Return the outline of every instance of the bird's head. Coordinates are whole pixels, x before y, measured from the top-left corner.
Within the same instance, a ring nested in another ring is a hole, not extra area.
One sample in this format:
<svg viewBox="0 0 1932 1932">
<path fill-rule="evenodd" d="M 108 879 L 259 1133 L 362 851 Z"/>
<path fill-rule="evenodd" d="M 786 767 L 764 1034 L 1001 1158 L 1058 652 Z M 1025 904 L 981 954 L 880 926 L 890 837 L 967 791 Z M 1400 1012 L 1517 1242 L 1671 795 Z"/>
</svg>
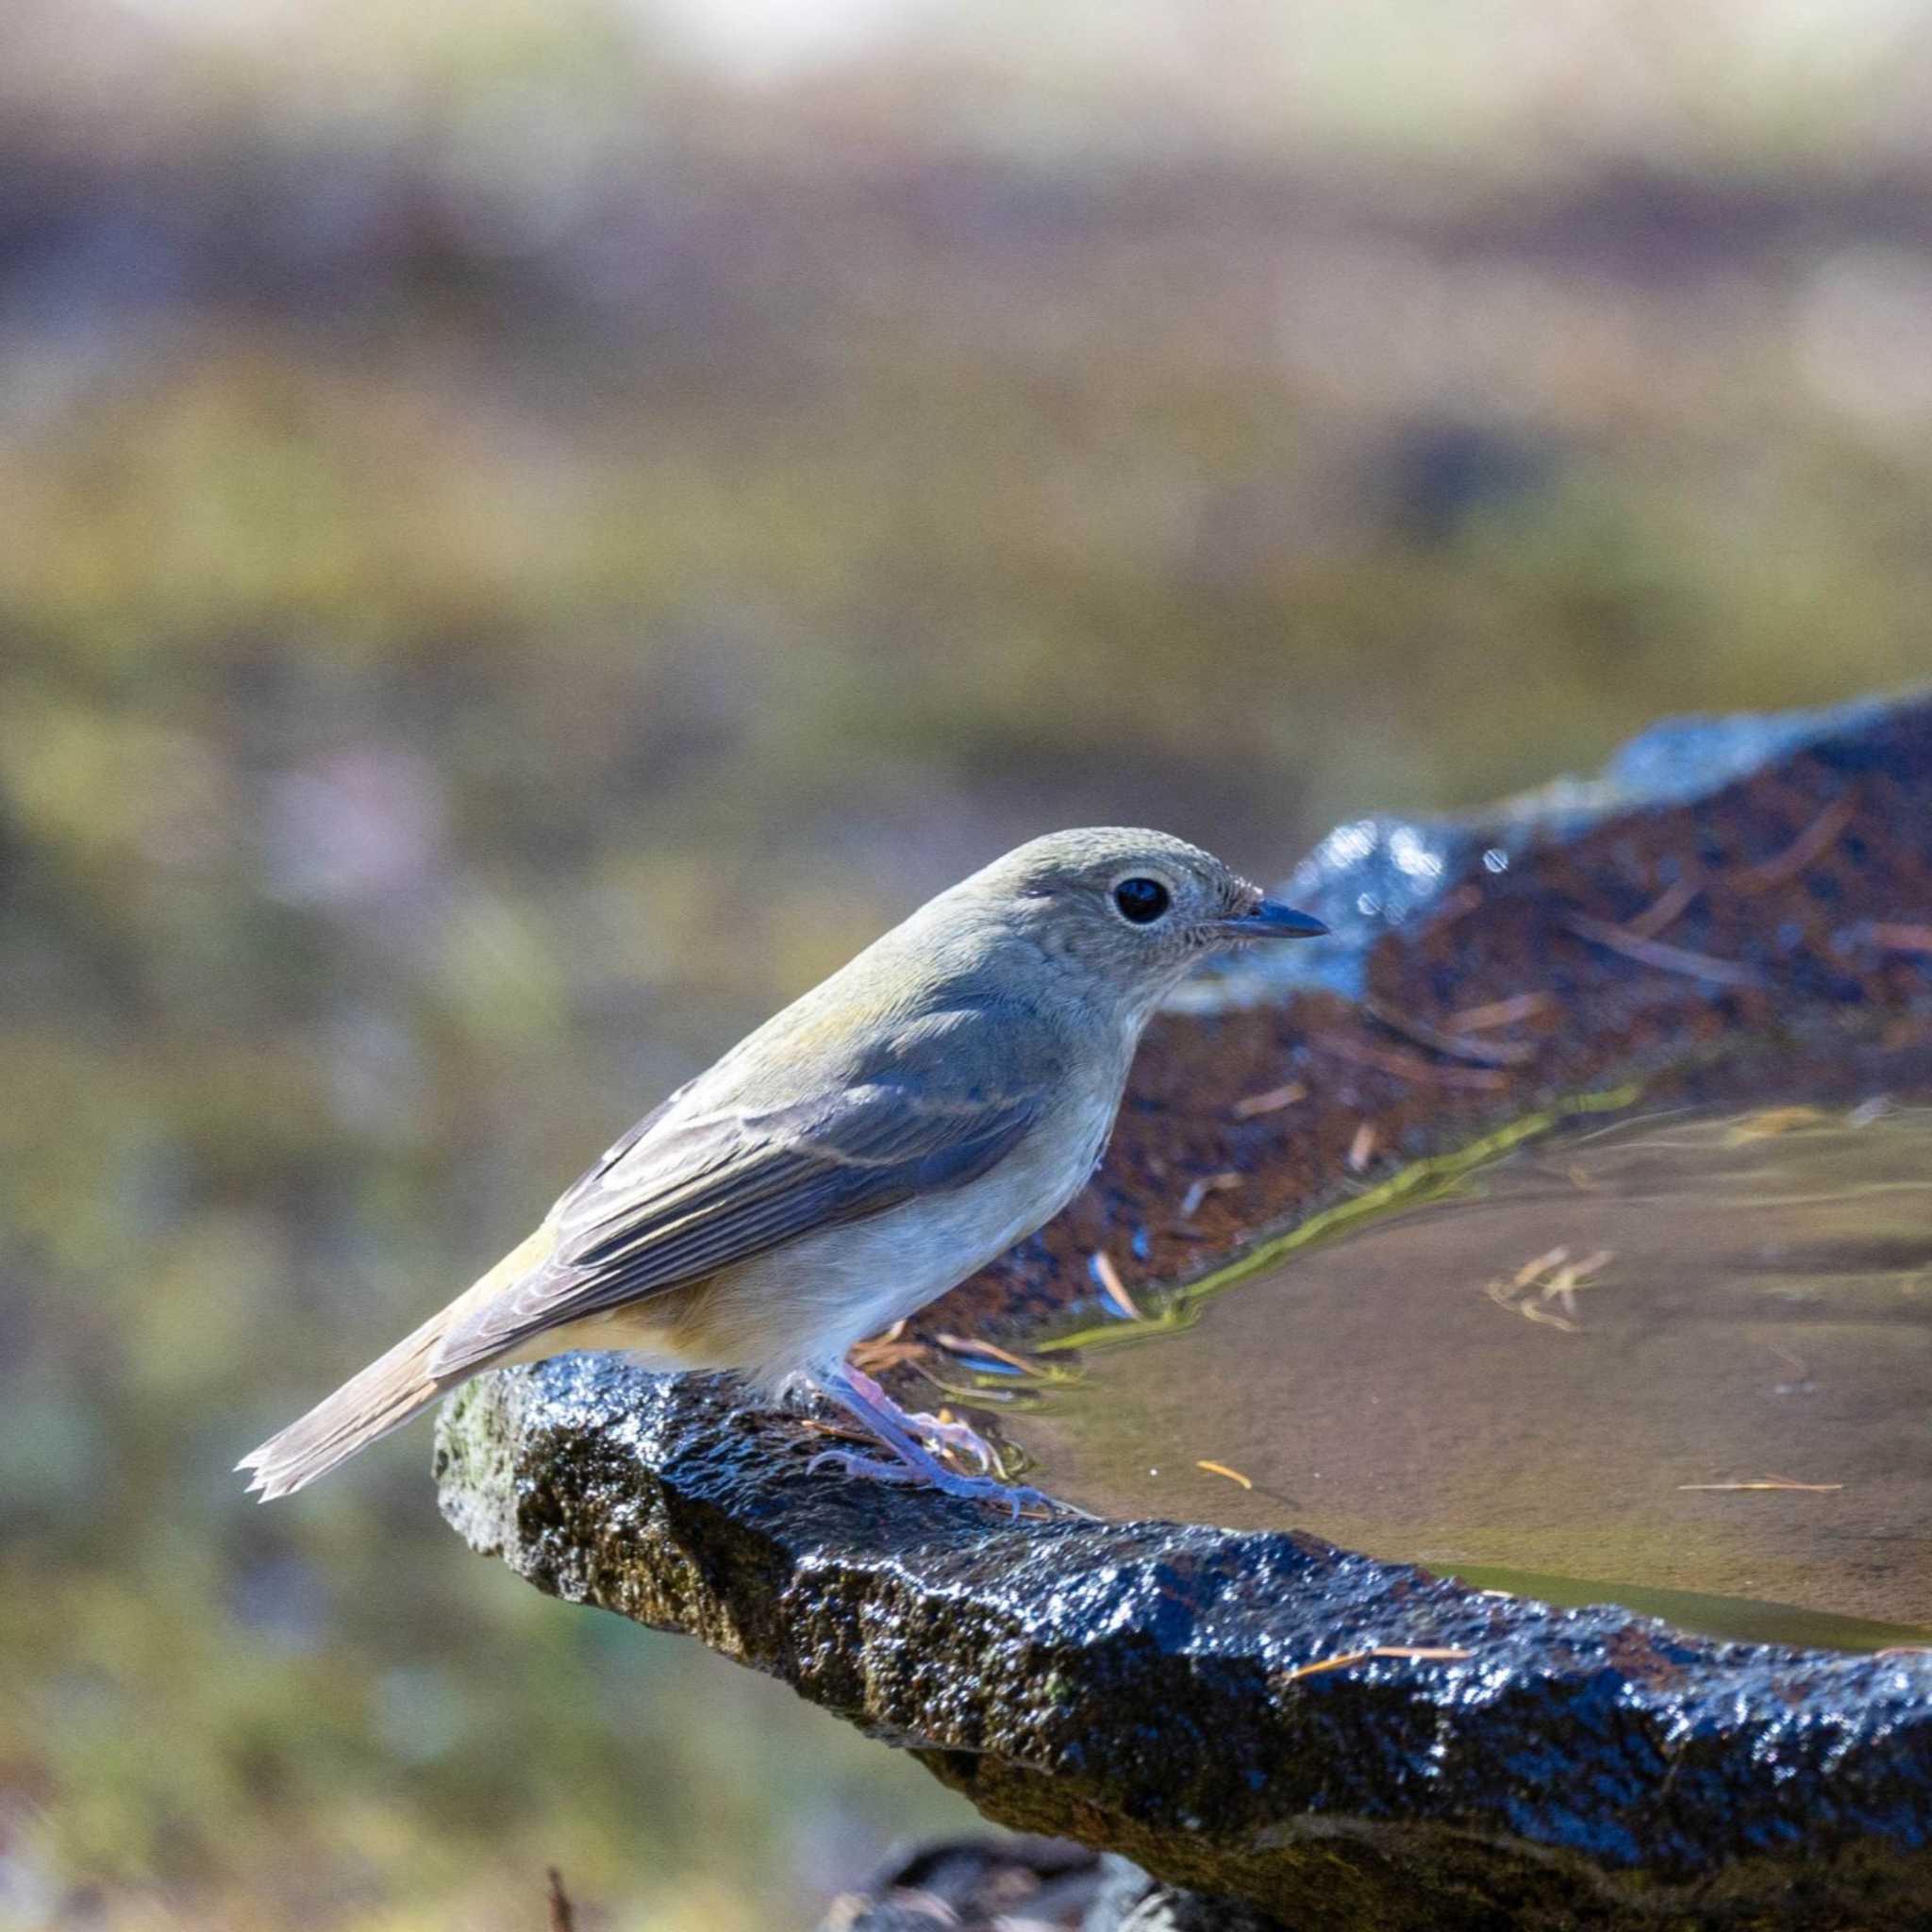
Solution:
<svg viewBox="0 0 1932 1932">
<path fill-rule="evenodd" d="M 1103 827 L 1064 831 L 1036 839 L 1009 853 L 957 889 L 998 908 L 1019 937 L 1093 988 L 1113 992 L 1129 1008 L 1151 1007 L 1204 955 L 1257 941 L 1323 936 L 1329 928 L 1312 916 L 1267 898 L 1258 887 L 1209 853 L 1170 835 L 1147 829 Z"/>
</svg>

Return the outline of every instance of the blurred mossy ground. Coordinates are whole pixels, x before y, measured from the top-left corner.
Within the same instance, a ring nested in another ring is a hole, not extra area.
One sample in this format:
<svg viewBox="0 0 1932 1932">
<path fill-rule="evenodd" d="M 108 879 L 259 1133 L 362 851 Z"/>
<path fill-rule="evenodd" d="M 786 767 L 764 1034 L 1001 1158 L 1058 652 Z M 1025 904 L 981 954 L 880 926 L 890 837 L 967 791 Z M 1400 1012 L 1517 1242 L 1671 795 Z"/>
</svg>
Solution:
<svg viewBox="0 0 1932 1932">
<path fill-rule="evenodd" d="M 1492 181 L 1401 204 L 1401 172 L 1345 192 L 1263 167 L 1115 169 L 878 154 L 843 172 L 758 161 L 741 122 L 731 152 L 610 153 L 571 224 L 508 251 L 449 213 L 408 153 L 300 161 L 265 135 L 175 130 L 173 171 L 14 149 L 9 207 L 59 203 L 62 223 L 9 228 L 16 306 L 0 459 L 0 1924 L 536 1926 L 547 1862 L 624 1926 L 797 1924 L 888 1836 L 960 1817 L 914 1768 L 693 1647 L 558 1607 L 465 1554 L 436 1519 L 420 1426 L 298 1502 L 244 1503 L 231 1463 L 502 1251 L 617 1129 L 753 1021 L 943 882 L 1037 829 L 1108 819 L 1167 824 L 1277 875 L 1330 820 L 1368 808 L 1452 807 L 1597 759 L 1658 712 L 1821 702 L 1932 670 L 1932 443 L 1858 389 L 1863 326 L 1932 328 L 1880 271 L 1919 245 L 1829 176 L 1571 180 L 1539 203 Z M 343 180 L 388 211 L 342 239 Z"/>
</svg>

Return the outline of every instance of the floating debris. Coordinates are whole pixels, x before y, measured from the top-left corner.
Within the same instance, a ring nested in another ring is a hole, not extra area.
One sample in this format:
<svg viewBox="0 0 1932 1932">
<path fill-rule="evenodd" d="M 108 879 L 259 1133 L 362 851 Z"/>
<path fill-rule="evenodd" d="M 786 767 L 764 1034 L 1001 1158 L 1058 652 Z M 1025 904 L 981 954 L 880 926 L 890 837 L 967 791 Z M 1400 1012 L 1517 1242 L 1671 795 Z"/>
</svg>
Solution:
<svg viewBox="0 0 1932 1932">
<path fill-rule="evenodd" d="M 1675 883 L 1667 889 L 1644 909 L 1623 924 L 1624 930 L 1642 940 L 1652 940 L 1675 921 L 1702 892 L 1705 883 L 1702 874 L 1693 866 Z"/>
<path fill-rule="evenodd" d="M 1857 811 L 1856 794 L 1849 792 L 1825 807 L 1812 822 L 1791 843 L 1769 859 L 1728 875 L 1724 883 L 1733 892 L 1751 894 L 1779 886 L 1825 852 L 1838 840 Z"/>
<path fill-rule="evenodd" d="M 1557 1246 L 1524 1265 L 1510 1280 L 1510 1287 L 1518 1291 L 1528 1287 L 1546 1272 L 1561 1266 L 1569 1258 L 1569 1249 L 1565 1246 Z"/>
<path fill-rule="evenodd" d="M 1460 1010 L 1448 1016 L 1444 1025 L 1450 1032 L 1459 1035 L 1483 1032 L 1529 1019 L 1556 1005 L 1555 995 L 1542 991 L 1529 991 Z"/>
<path fill-rule="evenodd" d="M 1539 1291 L 1540 1301 L 1560 1301 L 1569 1315 L 1575 1315 L 1574 1290 L 1584 1285 L 1613 1258 L 1613 1250 L 1599 1249 L 1580 1262 L 1565 1262 L 1557 1267 Z"/>
<path fill-rule="evenodd" d="M 1243 1474 L 1223 1463 L 1209 1459 L 1198 1459 L 1195 1466 L 1205 1472 L 1222 1476 L 1237 1484 L 1244 1490 L 1252 1491 L 1255 1486 L 1253 1480 Z"/>
<path fill-rule="evenodd" d="M 1124 1285 L 1114 1263 L 1103 1250 L 1096 1250 L 1090 1256 L 1090 1269 L 1107 1300 L 1126 1319 L 1138 1322 L 1143 1319 L 1141 1312 Z"/>
<path fill-rule="evenodd" d="M 1046 1379 L 1049 1373 L 1038 1363 L 991 1342 L 942 1333 L 934 1338 L 937 1345 L 952 1354 L 971 1360 L 974 1358 L 1003 1366 L 1017 1374 L 1032 1378 Z"/>
<path fill-rule="evenodd" d="M 1744 1145 L 1760 1139 L 1770 1138 L 1823 1124 L 1830 1118 L 1823 1109 L 1810 1106 L 1795 1105 L 1763 1109 L 1740 1117 L 1725 1127 L 1721 1143 L 1727 1146 Z"/>
<path fill-rule="evenodd" d="M 1554 1313 L 1536 1300 L 1525 1300 L 1515 1305 L 1512 1310 L 1534 1324 L 1551 1326 L 1567 1333 L 1578 1332 L 1578 1324 L 1570 1318 Z"/>
<path fill-rule="evenodd" d="M 927 1352 L 924 1343 L 904 1339 L 907 1323 L 902 1320 L 881 1336 L 857 1343 L 849 1352 L 850 1359 L 858 1367 L 874 1376 L 904 1365 L 921 1363 Z"/>
<path fill-rule="evenodd" d="M 1179 1219 L 1184 1222 L 1191 1220 L 1208 1195 L 1215 1192 L 1231 1191 L 1242 1185 L 1245 1176 L 1235 1171 L 1224 1171 L 1197 1179 L 1189 1188 L 1179 1207 Z"/>
<path fill-rule="evenodd" d="M 1345 1060 L 1375 1068 L 1398 1078 L 1413 1082 L 1482 1091 L 1495 1091 L 1507 1086 L 1507 1075 L 1498 1069 L 1437 1065 L 1410 1052 L 1384 1048 L 1339 1033 L 1317 1035 L 1310 1043 Z"/>
<path fill-rule="evenodd" d="M 1636 941 L 1650 941 L 1675 922 L 1705 891 L 1716 887 L 1737 896 L 1750 896 L 1781 885 L 1820 857 L 1839 839 L 1856 811 L 1855 798 L 1848 794 L 1832 802 L 1785 848 L 1763 862 L 1713 878 L 1693 863 L 1687 865 L 1684 875 L 1638 914 L 1621 924 L 1620 931 Z"/>
<path fill-rule="evenodd" d="M 1568 928 L 1579 937 L 1662 971 L 1727 985 L 1762 989 L 1767 983 L 1762 974 L 1744 965 L 1647 939 L 1619 924 L 1574 913 L 1564 922 Z"/>
<path fill-rule="evenodd" d="M 1845 1486 L 1841 1483 L 1808 1483 L 1773 1476 L 1750 1481 L 1679 1484 L 1675 1487 L 1681 1491 L 1785 1491 L 1813 1493 L 1824 1493 L 1841 1491 Z"/>
<path fill-rule="evenodd" d="M 1236 1118 L 1246 1120 L 1283 1109 L 1307 1098 L 1308 1089 L 1300 1080 L 1293 1080 L 1236 1101 L 1230 1110 Z"/>
<path fill-rule="evenodd" d="M 1345 1159 L 1350 1171 L 1358 1174 L 1365 1171 L 1373 1158 L 1379 1138 L 1378 1130 L 1371 1122 L 1363 1121 L 1357 1125 Z"/>
<path fill-rule="evenodd" d="M 1877 922 L 1869 924 L 1864 928 L 1865 937 L 1883 949 L 1917 953 L 1932 953 L 1932 926 Z"/>
<path fill-rule="evenodd" d="M 1364 1009 L 1380 1024 L 1444 1055 L 1491 1066 L 1518 1065 L 1534 1058 L 1538 1048 L 1529 1043 L 1491 1041 L 1467 1038 L 1374 1001 L 1365 1001 Z"/>
<path fill-rule="evenodd" d="M 1524 1264 L 1512 1277 L 1498 1277 L 1485 1286 L 1485 1294 L 1502 1307 L 1538 1324 L 1553 1326 L 1564 1332 L 1577 1332 L 1575 1291 L 1584 1286 L 1615 1257 L 1612 1249 L 1599 1249 L 1579 1261 L 1571 1261 L 1567 1246 L 1557 1246 Z M 1558 1315 L 1549 1304 L 1559 1303 L 1564 1312 Z"/>
</svg>

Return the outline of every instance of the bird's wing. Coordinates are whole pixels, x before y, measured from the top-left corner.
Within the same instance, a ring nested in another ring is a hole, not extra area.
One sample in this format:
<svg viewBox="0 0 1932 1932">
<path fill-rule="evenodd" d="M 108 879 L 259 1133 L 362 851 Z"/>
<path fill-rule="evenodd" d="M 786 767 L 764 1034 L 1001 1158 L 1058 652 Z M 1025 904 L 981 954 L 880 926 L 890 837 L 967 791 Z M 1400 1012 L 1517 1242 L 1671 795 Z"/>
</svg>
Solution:
<svg viewBox="0 0 1932 1932">
<path fill-rule="evenodd" d="M 726 1108 L 682 1119 L 659 1110 L 624 1139 L 563 1197 L 552 1218 L 555 1244 L 540 1265 L 452 1327 L 439 1347 L 432 1367 L 440 1377 L 473 1369 L 545 1330 L 708 1276 L 814 1230 L 880 1212 L 921 1194 L 962 1187 L 998 1164 L 1039 1116 L 1045 1091 L 1038 1080 L 1014 1092 L 974 1076 L 978 1055 L 968 1052 L 952 1059 L 925 1053 L 814 1100 L 759 1111 Z"/>
</svg>

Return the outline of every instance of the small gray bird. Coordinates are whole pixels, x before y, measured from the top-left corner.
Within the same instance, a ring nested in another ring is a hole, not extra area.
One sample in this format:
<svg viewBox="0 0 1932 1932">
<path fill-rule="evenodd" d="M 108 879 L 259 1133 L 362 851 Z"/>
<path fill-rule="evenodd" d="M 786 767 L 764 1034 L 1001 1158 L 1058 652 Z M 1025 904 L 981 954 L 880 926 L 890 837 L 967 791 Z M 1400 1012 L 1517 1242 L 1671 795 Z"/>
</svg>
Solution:
<svg viewBox="0 0 1932 1932">
<path fill-rule="evenodd" d="M 905 1412 L 844 1358 L 849 1347 L 925 1306 L 1058 1213 L 1092 1173 L 1108 1141 L 1142 1028 L 1164 996 L 1205 954 L 1257 939 L 1321 936 L 1321 922 L 1274 901 L 1205 851 L 1156 831 L 1096 827 L 1037 838 L 941 894 L 741 1042 L 627 1132 L 560 1198 L 537 1231 L 456 1300 L 242 1463 L 265 1500 L 296 1491 L 484 1369 L 584 1349 L 625 1350 L 652 1368 L 737 1370 L 768 1392 L 802 1376 L 851 1414 L 891 1459 L 832 1450 L 818 1457 L 856 1474 L 1018 1504 L 1049 1499 L 941 1462 L 935 1449 L 995 1464 L 969 1427 Z"/>
</svg>

